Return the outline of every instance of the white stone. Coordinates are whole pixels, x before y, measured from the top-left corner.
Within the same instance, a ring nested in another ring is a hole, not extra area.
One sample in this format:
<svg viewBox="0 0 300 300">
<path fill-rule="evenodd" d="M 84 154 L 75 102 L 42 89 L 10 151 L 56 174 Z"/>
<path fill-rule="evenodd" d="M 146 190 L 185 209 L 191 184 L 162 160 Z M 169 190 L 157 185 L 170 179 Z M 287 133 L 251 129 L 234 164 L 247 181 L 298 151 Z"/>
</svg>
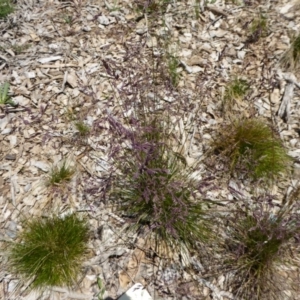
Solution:
<svg viewBox="0 0 300 300">
<path fill-rule="evenodd" d="M 153 299 L 143 285 L 139 283 L 136 283 L 129 289 L 120 297 L 119 296 L 118 300 L 151 300 Z"/>
</svg>

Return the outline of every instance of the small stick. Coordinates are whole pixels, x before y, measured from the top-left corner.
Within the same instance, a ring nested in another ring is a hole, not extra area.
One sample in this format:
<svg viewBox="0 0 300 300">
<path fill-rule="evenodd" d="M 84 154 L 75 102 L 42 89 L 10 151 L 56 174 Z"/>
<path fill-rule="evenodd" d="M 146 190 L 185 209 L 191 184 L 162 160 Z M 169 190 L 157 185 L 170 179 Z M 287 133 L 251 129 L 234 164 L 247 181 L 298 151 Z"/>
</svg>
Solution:
<svg viewBox="0 0 300 300">
<path fill-rule="evenodd" d="M 281 104 L 278 111 L 278 116 L 282 118 L 285 122 L 288 122 L 290 115 L 290 106 L 291 100 L 293 97 L 294 87 L 294 83 L 290 82 L 288 82 L 285 88 L 285 91 L 282 100 Z"/>
</svg>

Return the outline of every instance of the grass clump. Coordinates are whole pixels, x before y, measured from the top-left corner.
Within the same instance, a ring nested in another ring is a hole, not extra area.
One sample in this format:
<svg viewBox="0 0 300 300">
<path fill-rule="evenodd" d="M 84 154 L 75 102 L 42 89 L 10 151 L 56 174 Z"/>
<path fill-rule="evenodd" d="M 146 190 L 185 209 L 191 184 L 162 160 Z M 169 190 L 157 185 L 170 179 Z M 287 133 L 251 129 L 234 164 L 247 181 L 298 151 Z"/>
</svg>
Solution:
<svg viewBox="0 0 300 300">
<path fill-rule="evenodd" d="M 300 59 L 300 35 L 298 35 L 294 40 L 291 45 L 289 49 L 285 52 L 280 62 L 283 67 L 288 70 L 292 70 L 296 69 L 299 65 Z"/>
<path fill-rule="evenodd" d="M 84 112 L 79 113 L 76 109 L 78 107 L 68 107 L 65 113 L 66 121 L 71 123 L 73 127 L 76 131 L 73 138 L 73 141 L 79 144 L 84 144 L 85 140 L 89 135 L 91 130 L 91 127 L 84 122 Z"/>
<path fill-rule="evenodd" d="M 70 162 L 66 161 L 68 160 L 63 160 L 62 163 L 58 164 L 58 165 L 53 167 L 50 172 L 49 176 L 48 185 L 53 186 L 59 186 L 67 182 L 69 182 L 75 173 L 75 167 L 71 166 Z"/>
<path fill-rule="evenodd" d="M 73 20 L 72 16 L 68 15 L 63 15 L 63 17 L 64 23 L 65 23 L 71 26 L 74 20 Z"/>
<path fill-rule="evenodd" d="M 85 256 L 89 234 L 88 222 L 84 219 L 80 219 L 76 214 L 71 214 L 62 218 L 55 216 L 44 219 L 37 218 L 24 222 L 24 226 L 23 231 L 19 234 L 18 241 L 11 246 L 9 250 L 9 262 L 13 272 L 26 281 L 31 281 L 32 288 L 43 289 L 49 286 L 70 286 L 75 283 L 80 271 L 81 265 Z"/>
<path fill-rule="evenodd" d="M 228 238 L 226 245 L 230 255 L 230 259 L 224 260 L 225 264 L 232 272 L 232 281 L 230 285 L 233 289 L 234 295 L 238 299 L 252 299 L 256 300 L 267 299 L 284 299 L 284 291 L 288 283 L 278 270 L 280 266 L 291 264 L 291 253 L 292 245 L 296 246 L 293 239 L 299 236 L 299 213 L 288 213 L 283 209 L 273 214 L 269 208 L 263 208 L 261 204 L 252 209 L 239 209 L 232 215 L 227 218 L 227 226 L 226 234 Z"/>
<path fill-rule="evenodd" d="M 260 13 L 258 17 L 254 19 L 253 20 L 249 29 L 250 31 L 250 35 L 247 40 L 247 43 L 254 43 L 258 41 L 261 37 L 266 37 L 268 34 L 268 21 L 267 17 Z"/>
<path fill-rule="evenodd" d="M 215 140 L 211 143 L 215 152 L 220 155 L 225 165 L 227 165 L 231 172 L 236 171 L 241 175 L 247 175 L 255 179 L 266 178 L 264 179 L 272 178 L 287 171 L 291 163 L 291 159 L 286 152 L 279 137 L 277 137 L 272 129 L 260 119 L 242 119 L 233 122 L 227 126 L 223 126 Z"/>
<path fill-rule="evenodd" d="M 252 21 L 251 28 L 250 27 L 251 34 L 255 33 L 256 31 L 260 31 L 260 34 L 265 34 L 267 32 L 268 28 L 268 24 L 267 17 L 261 14 L 260 14 L 258 18 L 257 18 Z"/>
<path fill-rule="evenodd" d="M 118 169 L 111 196 L 116 200 L 118 210 L 123 213 L 123 217 L 129 220 L 129 229 L 139 233 L 145 233 L 147 237 L 156 241 L 156 252 L 163 245 L 176 251 L 183 247 L 190 250 L 198 243 L 203 243 L 207 241 L 211 233 L 210 224 L 206 211 L 207 205 L 200 195 L 200 183 L 190 175 L 194 170 L 189 166 L 180 151 L 172 146 L 172 136 L 168 133 L 171 126 L 166 115 L 156 115 L 144 122 L 136 120 L 130 122 L 133 126 L 130 130 L 114 120 L 110 119 L 111 126 L 121 134 L 118 145 L 127 142 L 127 147 L 123 150 L 116 148 L 113 157 Z"/>
<path fill-rule="evenodd" d="M 27 43 L 22 45 L 16 44 L 12 46 L 13 51 L 17 54 L 21 54 L 23 52 L 27 50 L 31 47 L 31 44 Z"/>
<path fill-rule="evenodd" d="M 235 78 L 235 79 L 228 83 L 226 87 L 225 86 L 225 91 L 223 101 L 223 110 L 225 111 L 231 111 L 234 105 L 235 104 L 239 102 L 246 96 L 248 91 L 249 91 L 250 87 L 247 81 L 243 79 L 239 78 Z"/>
<path fill-rule="evenodd" d="M 8 94 L 10 86 L 9 83 L 5 83 L 0 85 L 0 105 L 9 105 L 15 107 L 17 106 L 17 104 L 13 102 L 11 98 Z"/>
<path fill-rule="evenodd" d="M 2 18 L 6 18 L 9 14 L 13 12 L 14 10 L 13 6 L 10 0 L 0 0 L 0 19 Z"/>
<path fill-rule="evenodd" d="M 109 156 L 112 168 L 110 175 L 107 180 L 110 182 L 108 198 L 115 207 L 118 214 L 126 221 L 128 230 L 132 231 L 145 242 L 144 247 L 152 254 L 176 263 L 175 257 L 180 256 L 187 266 L 190 262 L 190 255 L 193 249 L 205 248 L 214 234 L 209 206 L 213 201 L 209 201 L 202 197 L 204 185 L 199 164 L 188 164 L 186 158 L 186 142 L 187 136 L 182 119 L 177 118 L 179 108 L 177 101 L 184 105 L 185 95 L 176 91 L 170 83 L 170 78 L 167 69 L 166 57 L 163 53 L 158 56 L 152 55 L 151 67 L 141 64 L 143 60 L 143 52 L 129 49 L 129 53 L 135 57 L 134 65 L 128 60 L 128 67 L 133 68 L 138 71 L 130 73 L 125 65 L 121 68 L 118 77 L 111 78 L 111 84 L 118 92 L 114 95 L 118 104 L 116 110 L 108 110 L 103 124 L 109 124 L 110 142 L 110 151 Z M 109 75 L 113 73 L 112 64 L 106 61 L 104 65 Z M 122 84 L 123 73 L 126 78 L 126 83 Z"/>
<path fill-rule="evenodd" d="M 250 87 L 247 81 L 239 78 L 236 78 L 226 86 L 225 91 L 225 95 L 224 97 L 226 100 L 240 98 L 244 97 L 248 91 Z"/>
<path fill-rule="evenodd" d="M 77 128 L 78 134 L 81 137 L 85 137 L 89 134 L 90 130 L 90 127 L 83 122 L 84 121 L 79 120 L 74 123 L 76 130 Z"/>
<path fill-rule="evenodd" d="M 293 61 L 297 63 L 298 63 L 300 55 L 300 36 L 298 36 L 294 41 L 292 45 L 292 53 Z"/>
</svg>

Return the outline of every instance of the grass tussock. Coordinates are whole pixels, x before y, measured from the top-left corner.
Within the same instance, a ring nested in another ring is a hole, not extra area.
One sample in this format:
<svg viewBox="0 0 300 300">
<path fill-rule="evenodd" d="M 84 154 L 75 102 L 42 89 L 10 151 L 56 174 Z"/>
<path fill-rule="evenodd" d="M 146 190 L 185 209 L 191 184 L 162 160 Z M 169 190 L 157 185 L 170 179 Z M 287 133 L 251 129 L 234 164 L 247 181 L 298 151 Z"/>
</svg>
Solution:
<svg viewBox="0 0 300 300">
<path fill-rule="evenodd" d="M 271 209 L 262 205 L 258 205 L 254 208 L 250 209 L 239 209 L 235 211 L 234 215 L 229 216 L 227 220 L 227 225 L 226 234 L 228 238 L 226 251 L 231 255 L 230 259 L 222 261 L 231 271 L 232 277 L 231 286 L 234 292 L 235 297 L 239 299 L 252 299 L 256 300 L 265 299 L 284 299 L 284 290 L 289 289 L 287 280 L 278 268 L 283 266 L 287 267 L 294 264 L 291 254 L 292 247 L 298 246 L 297 237 L 299 237 L 299 213 L 295 212 L 287 212 L 284 208 L 273 214 Z"/>
<path fill-rule="evenodd" d="M 81 266 L 85 256 L 89 234 L 89 228 L 85 219 L 80 219 L 76 214 L 71 214 L 62 218 L 55 216 L 45 219 L 37 218 L 30 220 L 24 222 L 23 230 L 18 237 L 17 242 L 13 243 L 9 249 L 9 260 L 11 269 L 13 273 L 21 277 L 26 282 L 31 281 L 31 288 L 42 289 L 51 286 L 71 286 L 75 283 L 80 272 Z"/>
<path fill-rule="evenodd" d="M 289 49 L 285 52 L 280 61 L 281 66 L 288 71 L 291 71 L 296 69 L 299 67 L 300 57 L 300 35 L 298 35 L 293 41 Z"/>
<path fill-rule="evenodd" d="M 158 243 L 164 243 L 175 248 L 183 245 L 189 248 L 194 248 L 197 243 L 206 243 L 211 233 L 210 222 L 206 217 L 207 203 L 199 196 L 200 183 L 191 176 L 192 168 L 188 167 L 185 159 L 179 151 L 175 151 L 171 144 L 172 138 L 168 132 L 170 125 L 167 118 L 159 115 L 151 120 L 141 124 L 136 120 L 131 122 L 136 122 L 133 130 L 129 130 L 110 119 L 112 127 L 122 131 L 124 141 L 128 142 L 128 148 L 118 153 L 114 153 L 114 158 L 117 165 L 118 174 L 112 192 L 112 196 L 117 202 L 117 207 L 130 222 L 129 229 L 139 232 L 147 232 L 154 235 Z"/>
<path fill-rule="evenodd" d="M 224 164 L 228 167 L 231 172 L 235 171 L 241 175 L 246 175 L 255 179 L 265 178 L 266 179 L 275 177 L 282 173 L 287 172 L 290 166 L 291 160 L 282 144 L 281 140 L 275 133 L 266 123 L 259 119 L 241 119 L 233 122 L 227 126 L 223 126 L 215 140 L 211 143 L 214 150 L 220 157 Z"/>
<path fill-rule="evenodd" d="M 113 64 L 105 60 L 104 65 L 108 74 L 113 74 L 111 85 L 119 92 L 115 96 L 118 100 L 117 110 L 109 111 L 104 123 L 108 123 L 111 137 L 110 150 L 110 157 L 113 170 L 110 177 L 111 183 L 108 198 L 115 205 L 117 213 L 128 222 L 126 227 L 145 239 L 145 244 L 152 244 L 151 249 L 165 257 L 162 253 L 171 252 L 178 255 L 183 248 L 188 258 L 188 251 L 205 244 L 213 235 L 212 224 L 208 211 L 209 204 L 200 193 L 202 185 L 199 164 L 192 166 L 187 164 L 184 148 L 184 142 L 179 142 L 181 137 L 178 128 L 179 121 L 176 115 L 177 103 L 183 106 L 188 104 L 184 95 L 175 90 L 170 80 L 169 74 L 164 55 L 152 56 L 151 67 L 139 64 L 143 60 L 141 52 L 128 48 L 128 55 L 138 56 L 131 64 L 136 62 L 133 68 L 139 72 L 129 73 L 127 67 L 120 69 L 118 76 L 114 76 Z M 168 100 L 172 99 L 171 105 Z"/>
</svg>

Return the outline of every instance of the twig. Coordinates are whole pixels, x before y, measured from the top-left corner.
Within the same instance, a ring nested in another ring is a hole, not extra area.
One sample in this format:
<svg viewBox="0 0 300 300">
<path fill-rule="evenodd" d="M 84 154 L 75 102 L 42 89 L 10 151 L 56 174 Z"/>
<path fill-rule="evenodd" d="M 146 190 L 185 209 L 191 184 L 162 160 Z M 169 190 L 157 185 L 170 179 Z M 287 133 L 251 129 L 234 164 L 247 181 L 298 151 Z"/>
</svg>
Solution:
<svg viewBox="0 0 300 300">
<path fill-rule="evenodd" d="M 227 17 L 228 17 L 228 13 L 224 12 L 225 11 L 218 9 L 220 8 L 214 7 L 216 6 L 207 5 L 206 8 L 213 13 L 220 16 Z"/>
<path fill-rule="evenodd" d="M 290 82 L 289 81 L 286 85 L 284 94 L 282 100 L 281 104 L 278 111 L 278 116 L 282 118 L 285 122 L 288 122 L 290 115 L 290 106 L 291 100 L 293 97 L 294 87 L 294 83 Z"/>
<path fill-rule="evenodd" d="M 16 204 L 15 197 L 15 188 L 13 180 L 14 175 L 12 175 L 12 170 L 10 166 L 9 170 L 10 176 L 10 189 L 11 193 L 12 203 L 15 207 Z"/>
<path fill-rule="evenodd" d="M 300 83 L 297 82 L 297 79 L 294 74 L 290 73 L 283 73 L 281 69 L 279 67 L 277 71 L 279 77 L 283 79 L 287 82 L 282 100 L 281 104 L 277 113 L 279 117 L 280 117 L 286 122 L 288 121 L 290 114 L 290 106 L 291 100 L 293 97 L 294 90 L 294 86 L 300 88 Z"/>
</svg>

